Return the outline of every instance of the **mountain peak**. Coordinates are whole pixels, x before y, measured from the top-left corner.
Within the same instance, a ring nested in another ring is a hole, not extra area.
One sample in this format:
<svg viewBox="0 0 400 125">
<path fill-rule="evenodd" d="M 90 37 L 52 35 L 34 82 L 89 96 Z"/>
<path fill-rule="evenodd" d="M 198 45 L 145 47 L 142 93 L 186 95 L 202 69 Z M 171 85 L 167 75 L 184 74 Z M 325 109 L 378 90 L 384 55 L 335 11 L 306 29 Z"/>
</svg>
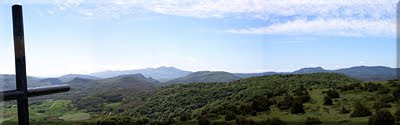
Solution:
<svg viewBox="0 0 400 125">
<path fill-rule="evenodd" d="M 178 70 L 178 69 L 174 67 L 162 66 L 155 69 L 162 70 Z"/>
<path fill-rule="evenodd" d="M 327 72 L 327 70 L 326 70 L 321 67 L 309 67 L 307 68 L 303 68 L 293 72 L 295 74 L 299 74 L 314 73 L 323 72 Z"/>
</svg>

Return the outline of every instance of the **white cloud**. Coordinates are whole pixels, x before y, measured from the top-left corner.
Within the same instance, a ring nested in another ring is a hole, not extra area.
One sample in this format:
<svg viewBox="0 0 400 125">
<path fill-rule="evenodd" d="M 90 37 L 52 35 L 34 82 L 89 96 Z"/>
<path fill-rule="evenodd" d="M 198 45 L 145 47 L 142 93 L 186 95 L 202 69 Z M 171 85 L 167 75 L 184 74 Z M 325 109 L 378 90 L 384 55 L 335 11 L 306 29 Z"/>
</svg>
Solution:
<svg viewBox="0 0 400 125">
<path fill-rule="evenodd" d="M 243 28 L 228 30 L 232 33 L 261 34 L 287 34 L 310 33 L 317 35 L 356 36 L 364 36 L 368 35 L 379 36 L 393 36 L 394 32 L 394 26 L 396 15 L 396 6 L 397 0 L 154 0 L 150 1 L 146 0 L 29 0 L 25 3 L 51 3 L 55 4 L 58 11 L 70 11 L 81 15 L 85 17 L 102 18 L 108 18 L 117 19 L 124 15 L 132 15 L 143 16 L 150 12 L 154 13 L 199 18 L 219 18 L 234 17 L 234 19 L 246 19 L 250 18 L 266 22 L 267 25 L 249 28 L 241 27 Z M 51 14 L 56 13 L 56 11 L 49 11 Z"/>
<path fill-rule="evenodd" d="M 358 20 L 335 19 L 322 19 L 320 18 L 315 20 L 299 19 L 283 23 L 278 23 L 263 27 L 257 27 L 240 29 L 236 29 L 228 30 L 227 32 L 243 34 L 274 34 L 297 35 L 317 35 L 340 36 L 360 37 L 367 36 L 379 36 L 394 37 L 396 34 L 396 22 L 393 20 L 364 20 L 356 19 Z"/>
</svg>

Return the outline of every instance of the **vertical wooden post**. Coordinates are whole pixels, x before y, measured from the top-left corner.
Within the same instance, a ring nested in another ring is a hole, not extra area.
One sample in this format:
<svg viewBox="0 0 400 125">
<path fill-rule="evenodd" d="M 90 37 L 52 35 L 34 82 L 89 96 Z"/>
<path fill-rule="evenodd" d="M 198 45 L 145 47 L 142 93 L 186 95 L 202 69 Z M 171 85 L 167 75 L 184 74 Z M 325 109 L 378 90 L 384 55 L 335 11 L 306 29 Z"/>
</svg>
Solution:
<svg viewBox="0 0 400 125">
<path fill-rule="evenodd" d="M 12 8 L 13 29 L 14 45 L 15 60 L 16 74 L 16 87 L 17 91 L 20 91 L 24 93 L 17 99 L 18 109 L 18 124 L 21 125 L 29 125 L 29 121 L 28 100 L 27 82 L 26 69 L 25 53 L 24 42 L 24 38 L 23 19 L 22 6 L 20 5 L 13 5 Z"/>
</svg>

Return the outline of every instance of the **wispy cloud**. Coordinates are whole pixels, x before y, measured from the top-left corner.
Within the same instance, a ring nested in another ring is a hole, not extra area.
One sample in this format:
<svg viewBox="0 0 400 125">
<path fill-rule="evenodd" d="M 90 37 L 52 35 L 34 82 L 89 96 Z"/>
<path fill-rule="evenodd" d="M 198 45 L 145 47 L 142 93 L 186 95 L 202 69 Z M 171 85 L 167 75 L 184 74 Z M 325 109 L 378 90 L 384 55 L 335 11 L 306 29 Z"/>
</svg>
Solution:
<svg viewBox="0 0 400 125">
<path fill-rule="evenodd" d="M 95 18 L 99 17 L 114 18 L 118 18 L 123 15 L 142 15 L 149 12 L 154 13 L 199 18 L 217 18 L 235 17 L 235 19 L 248 18 L 253 18 L 260 21 L 265 21 L 267 25 L 257 27 L 233 29 L 226 30 L 231 33 L 250 34 L 300 34 L 327 35 L 359 37 L 360 36 L 375 36 L 392 37 L 395 33 L 396 4 L 398 0 L 156 0 L 152 1 L 142 0 L 28 0 L 28 3 L 51 3 L 56 5 L 56 9 L 48 12 L 53 14 L 59 11 L 70 11 L 86 17 L 91 17 Z"/>
<path fill-rule="evenodd" d="M 356 19 L 358 20 L 335 19 L 323 19 L 319 18 L 314 20 L 299 19 L 283 23 L 278 23 L 263 27 L 255 27 L 251 28 L 237 29 L 227 30 L 227 32 L 242 34 L 274 34 L 297 35 L 313 35 L 336 36 L 356 37 L 373 36 L 394 37 L 396 32 L 396 25 L 395 21 L 387 19 L 388 20 L 364 20 Z"/>
</svg>

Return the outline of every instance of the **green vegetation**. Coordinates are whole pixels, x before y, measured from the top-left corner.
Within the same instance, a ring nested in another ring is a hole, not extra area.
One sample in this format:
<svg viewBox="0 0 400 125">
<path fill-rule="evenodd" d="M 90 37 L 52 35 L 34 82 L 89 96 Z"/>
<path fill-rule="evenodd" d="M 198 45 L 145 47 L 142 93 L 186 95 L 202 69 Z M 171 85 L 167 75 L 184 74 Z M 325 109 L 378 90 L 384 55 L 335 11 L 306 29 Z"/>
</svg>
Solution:
<svg viewBox="0 0 400 125">
<path fill-rule="evenodd" d="M 373 82 L 362 82 L 340 74 L 332 73 L 317 73 L 313 74 L 293 74 L 261 76 L 249 78 L 223 83 L 200 83 L 172 84 L 160 87 L 155 86 L 153 80 L 137 76 L 127 76 L 94 81 L 90 80 L 87 84 L 96 85 L 93 89 L 76 89 L 71 91 L 81 96 L 66 100 L 48 100 L 31 102 L 31 118 L 37 121 L 89 121 L 101 124 L 118 124 L 122 123 L 141 124 L 252 124 L 274 124 L 279 125 L 302 122 L 306 124 L 345 123 L 369 123 L 373 124 L 386 123 L 393 123 L 389 120 L 382 117 L 393 116 L 393 120 L 400 121 L 400 111 L 396 109 L 400 106 L 397 102 L 400 97 L 400 83 L 396 80 Z M 6 112 L 4 121 L 15 121 L 15 106 L 10 105 L 0 109 Z M 77 82 L 72 86 L 87 86 L 80 84 L 88 80 L 76 79 L 70 82 Z M 89 92 L 83 94 L 83 90 L 87 90 Z"/>
</svg>

